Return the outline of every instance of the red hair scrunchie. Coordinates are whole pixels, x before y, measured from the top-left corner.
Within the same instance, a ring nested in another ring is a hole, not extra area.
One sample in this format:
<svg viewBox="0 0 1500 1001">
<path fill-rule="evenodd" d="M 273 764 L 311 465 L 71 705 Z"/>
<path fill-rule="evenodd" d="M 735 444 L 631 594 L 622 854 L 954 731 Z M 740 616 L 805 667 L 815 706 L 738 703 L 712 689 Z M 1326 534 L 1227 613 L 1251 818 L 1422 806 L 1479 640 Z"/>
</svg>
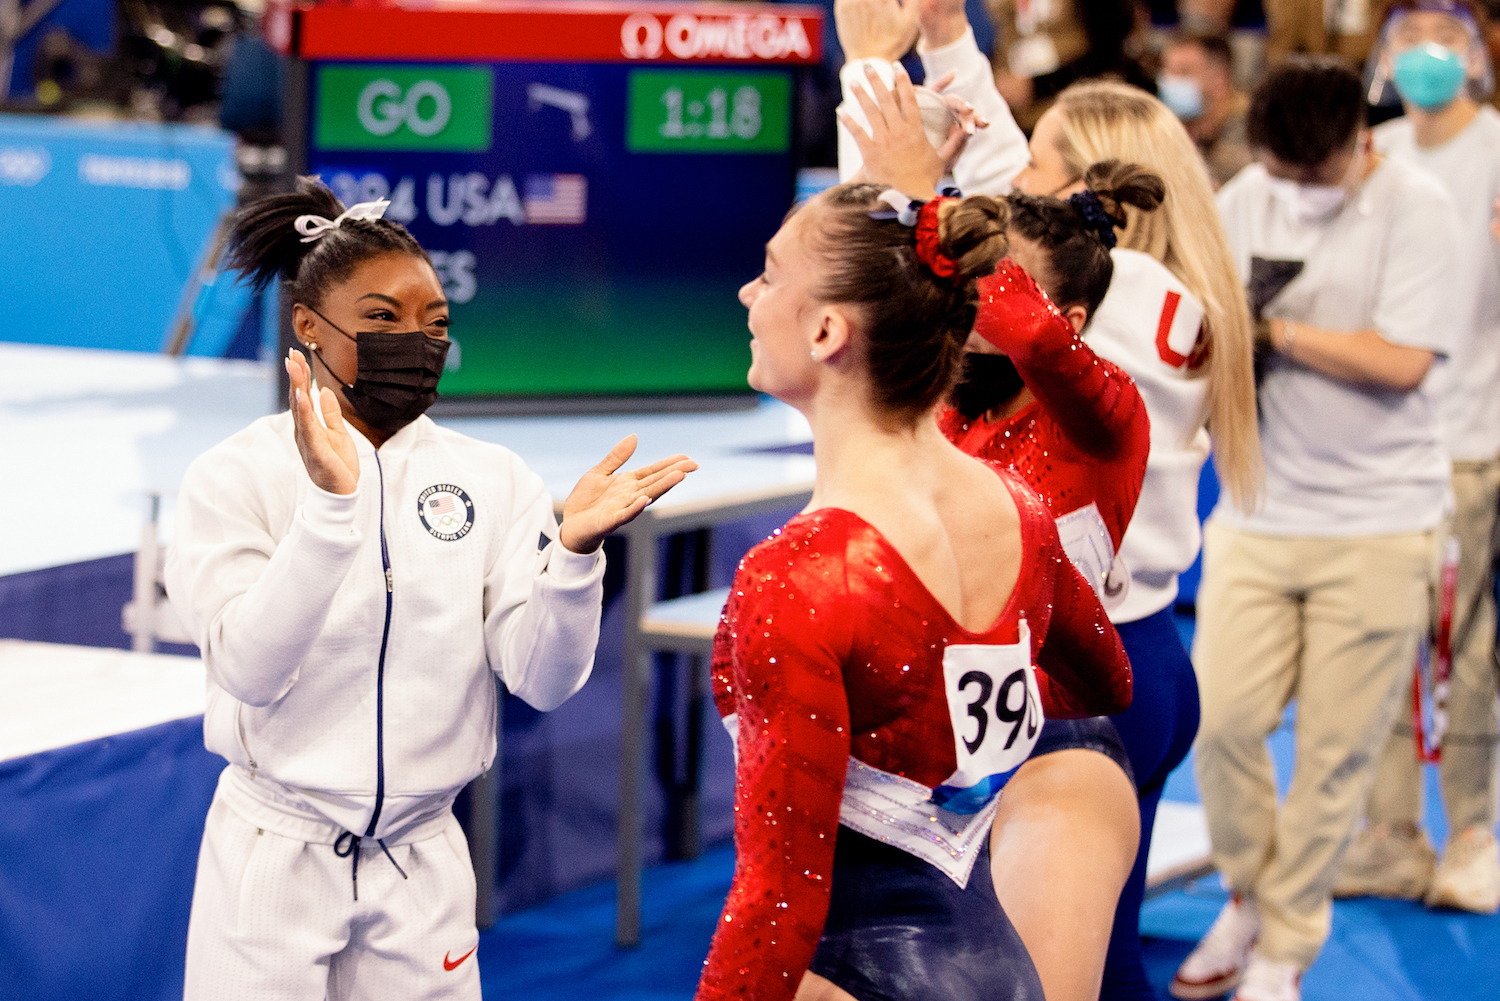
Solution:
<svg viewBox="0 0 1500 1001">
<path fill-rule="evenodd" d="M 947 197 L 937 197 L 925 203 L 919 208 L 915 229 L 917 258 L 938 277 L 951 280 L 957 271 L 958 263 L 941 250 L 938 209 L 942 203 L 957 200 Z"/>
</svg>

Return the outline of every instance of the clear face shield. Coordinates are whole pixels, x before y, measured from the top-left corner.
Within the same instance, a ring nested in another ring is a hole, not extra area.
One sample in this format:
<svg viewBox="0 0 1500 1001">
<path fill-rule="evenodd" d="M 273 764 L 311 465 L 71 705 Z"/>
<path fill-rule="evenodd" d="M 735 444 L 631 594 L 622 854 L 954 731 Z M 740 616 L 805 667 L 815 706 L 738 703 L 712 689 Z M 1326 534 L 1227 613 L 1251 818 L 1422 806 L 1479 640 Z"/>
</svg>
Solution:
<svg viewBox="0 0 1500 1001">
<path fill-rule="evenodd" d="M 1373 48 L 1365 70 L 1366 99 L 1373 106 L 1396 106 L 1405 102 L 1428 111 L 1443 109 L 1463 92 L 1478 103 L 1487 99 L 1495 88 L 1492 64 L 1478 25 L 1466 7 L 1443 0 L 1420 0 L 1416 7 L 1394 10 L 1383 26 L 1378 44 Z"/>
</svg>

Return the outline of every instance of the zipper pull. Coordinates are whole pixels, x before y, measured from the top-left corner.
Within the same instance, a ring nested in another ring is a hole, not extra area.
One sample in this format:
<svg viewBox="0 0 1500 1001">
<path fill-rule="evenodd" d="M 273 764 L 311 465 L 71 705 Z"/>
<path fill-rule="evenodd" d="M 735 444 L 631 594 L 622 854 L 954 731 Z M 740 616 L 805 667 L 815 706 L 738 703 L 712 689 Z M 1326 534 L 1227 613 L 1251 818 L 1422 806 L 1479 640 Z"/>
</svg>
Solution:
<svg viewBox="0 0 1500 1001">
<path fill-rule="evenodd" d="M 393 576 L 391 568 L 386 568 L 384 572 L 387 590 L 388 594 L 393 592 Z"/>
</svg>

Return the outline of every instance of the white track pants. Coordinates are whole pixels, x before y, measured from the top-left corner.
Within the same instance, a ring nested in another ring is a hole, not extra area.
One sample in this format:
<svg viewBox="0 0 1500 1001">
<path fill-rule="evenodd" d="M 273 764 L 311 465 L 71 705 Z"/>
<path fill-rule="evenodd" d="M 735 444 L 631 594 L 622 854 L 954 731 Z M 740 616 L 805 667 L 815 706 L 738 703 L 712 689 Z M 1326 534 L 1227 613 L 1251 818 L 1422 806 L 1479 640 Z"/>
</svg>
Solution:
<svg viewBox="0 0 1500 1001">
<path fill-rule="evenodd" d="M 480 999 L 475 912 L 475 882 L 465 837 L 455 819 L 438 835 L 416 843 L 390 847 L 392 855 L 409 877 L 404 879 L 374 841 L 364 841 L 359 865 L 358 902 L 353 899 L 351 858 L 336 856 L 333 845 L 298 841 L 257 827 L 228 806 L 219 792 L 210 806 L 198 864 L 187 945 L 185 1001 L 324 1001 Z"/>
</svg>

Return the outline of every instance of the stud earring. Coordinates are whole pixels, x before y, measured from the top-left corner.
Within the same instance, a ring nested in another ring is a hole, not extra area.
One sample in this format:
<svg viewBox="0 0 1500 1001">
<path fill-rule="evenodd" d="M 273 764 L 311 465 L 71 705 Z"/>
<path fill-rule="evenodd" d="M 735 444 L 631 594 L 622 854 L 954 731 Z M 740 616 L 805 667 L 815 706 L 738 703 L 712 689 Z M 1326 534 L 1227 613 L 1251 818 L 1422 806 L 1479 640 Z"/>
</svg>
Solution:
<svg viewBox="0 0 1500 1001">
<path fill-rule="evenodd" d="M 816 351 L 811 351 L 811 357 L 812 361 L 817 362 L 821 360 L 818 355 Z"/>
</svg>

